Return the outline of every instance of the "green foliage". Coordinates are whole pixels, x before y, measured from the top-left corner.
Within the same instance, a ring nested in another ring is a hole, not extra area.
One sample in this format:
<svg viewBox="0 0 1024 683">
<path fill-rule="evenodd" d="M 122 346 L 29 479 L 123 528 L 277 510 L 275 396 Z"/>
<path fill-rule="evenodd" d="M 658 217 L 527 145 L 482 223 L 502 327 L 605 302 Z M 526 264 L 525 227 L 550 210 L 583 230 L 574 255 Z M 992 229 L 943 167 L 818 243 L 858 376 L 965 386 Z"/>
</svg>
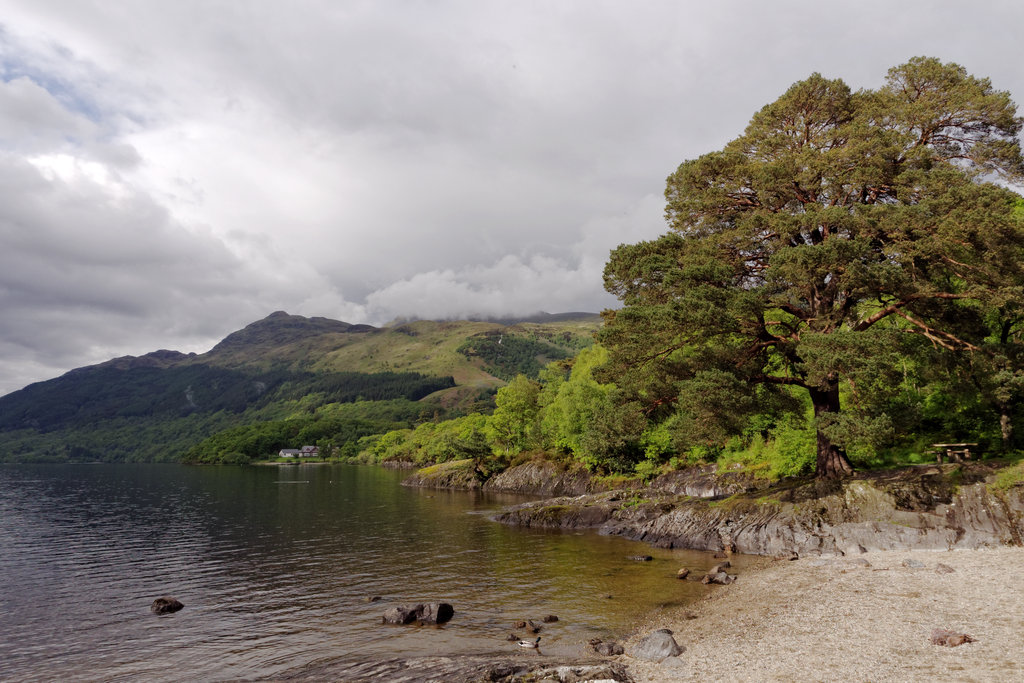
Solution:
<svg viewBox="0 0 1024 683">
<path fill-rule="evenodd" d="M 487 423 L 487 437 L 497 450 L 507 453 L 516 453 L 531 449 L 537 445 L 540 427 L 540 407 L 538 403 L 541 385 L 520 374 L 498 391 L 495 400 L 496 407 Z"/>
<path fill-rule="evenodd" d="M 440 422 L 425 422 L 411 429 L 389 431 L 375 440 L 367 440 L 364 452 L 369 460 L 375 462 L 396 461 L 417 463 L 421 465 L 467 459 L 482 459 L 490 455 L 491 447 L 485 436 L 487 418 L 479 413 Z"/>
<path fill-rule="evenodd" d="M 563 379 L 559 367 L 553 367 L 545 377 L 544 388 L 538 400 L 544 408 L 541 423 L 545 446 L 556 449 L 564 453 L 582 456 L 585 450 L 583 444 L 588 432 L 594 425 L 597 415 L 611 409 L 610 396 L 615 386 L 599 383 L 593 377 L 594 369 L 607 361 L 607 351 L 598 345 L 580 352 L 573 363 L 568 378 Z"/>
<path fill-rule="evenodd" d="M 358 453 L 358 443 L 363 438 L 390 430 L 401 424 L 407 424 L 418 414 L 420 407 L 414 403 L 406 401 L 364 402 L 352 404 L 329 404 L 312 415 L 293 419 L 265 421 L 242 425 L 216 433 L 191 447 L 182 458 L 183 462 L 194 464 L 227 463 L 234 464 L 272 458 L 283 448 L 296 448 L 306 445 L 320 445 L 322 457 L 355 457 Z"/>
<path fill-rule="evenodd" d="M 568 333 L 554 337 L 561 345 L 556 345 L 545 340 L 506 333 L 502 331 L 489 331 L 466 340 L 458 348 L 458 352 L 471 359 L 478 358 L 482 360 L 485 370 L 496 377 L 509 381 L 513 380 L 517 375 L 523 375 L 529 378 L 537 378 L 544 366 L 549 362 L 571 357 L 576 347 L 580 345 L 579 338 Z"/>
<path fill-rule="evenodd" d="M 721 444 L 764 415 L 801 414 L 788 389 L 801 388 L 813 405 L 817 475 L 833 477 L 849 470 L 848 451 L 868 460 L 877 449 L 894 445 L 926 393 L 966 379 L 970 405 L 990 404 L 1011 422 L 1024 374 L 1012 338 L 1024 312 L 1024 229 L 1020 198 L 994 179 L 1020 181 L 1024 166 L 1017 138 L 1022 123 L 1009 96 L 953 64 L 918 57 L 892 70 L 879 90 L 854 92 L 843 82 L 812 75 L 755 114 L 744 133 L 720 150 L 683 163 L 668 179 L 666 192 L 669 233 L 656 240 L 617 247 L 605 269 L 605 287 L 623 301 L 623 309 L 608 313 L 599 338 L 611 354 L 600 381 L 616 383 L 620 405 L 634 405 L 655 425 L 668 420 L 680 453 L 698 445 Z M 975 412 L 962 411 L 964 429 L 978 430 Z M 800 469 L 796 460 L 779 471 Z"/>
</svg>

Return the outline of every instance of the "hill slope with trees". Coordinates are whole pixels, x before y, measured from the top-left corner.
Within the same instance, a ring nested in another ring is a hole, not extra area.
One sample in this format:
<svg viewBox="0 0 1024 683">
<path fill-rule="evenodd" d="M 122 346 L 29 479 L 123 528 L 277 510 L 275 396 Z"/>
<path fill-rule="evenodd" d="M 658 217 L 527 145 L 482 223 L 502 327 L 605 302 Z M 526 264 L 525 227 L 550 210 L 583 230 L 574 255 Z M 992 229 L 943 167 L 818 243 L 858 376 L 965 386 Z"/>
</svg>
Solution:
<svg viewBox="0 0 1024 683">
<path fill-rule="evenodd" d="M 459 350 L 479 338 L 503 335 L 511 345 L 534 344 L 539 356 L 504 359 L 510 368 L 539 367 L 550 355 L 565 356 L 589 342 L 600 320 L 595 315 L 548 323 L 437 322 L 420 321 L 382 328 L 277 312 L 230 335 L 205 354 L 186 354 L 163 350 L 137 357 L 126 357 L 83 368 L 0 397 L 0 461 L 178 461 L 190 453 L 195 461 L 242 461 L 272 454 L 281 448 L 320 441 L 341 447 L 367 435 L 478 407 L 487 411 L 504 380 L 488 371 L 497 367 Z M 194 450 L 200 442 L 227 430 L 239 438 L 230 448 Z M 254 434 L 277 434 L 272 438 L 250 438 L 244 433 L 251 428 Z"/>
</svg>

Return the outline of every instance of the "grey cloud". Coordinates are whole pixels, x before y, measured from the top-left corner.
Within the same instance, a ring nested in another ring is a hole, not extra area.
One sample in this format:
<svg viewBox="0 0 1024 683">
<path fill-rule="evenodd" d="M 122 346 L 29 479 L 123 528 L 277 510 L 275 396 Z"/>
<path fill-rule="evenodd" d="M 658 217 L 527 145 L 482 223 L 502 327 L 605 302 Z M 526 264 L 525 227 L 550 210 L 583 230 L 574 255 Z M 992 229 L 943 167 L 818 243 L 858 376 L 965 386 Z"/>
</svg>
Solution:
<svg viewBox="0 0 1024 683">
<path fill-rule="evenodd" d="M 845 79 L 854 87 L 876 87 L 889 67 L 921 53 L 956 62 L 1021 97 L 1017 31 L 1024 7 L 1000 2 L 969 13 L 952 0 L 862 1 L 857 7 L 800 1 L 695 3 L 656 1 L 640 3 L 443 1 L 428 3 L 332 2 L 105 2 L 40 0 L 6 7 L 0 37 L 0 302 L 7 314 L 0 330 L 0 391 L 88 361 L 165 346 L 194 350 L 275 309 L 377 324 L 399 315 L 432 316 L 594 309 L 615 304 L 601 288 L 601 273 L 609 248 L 660 234 L 664 179 L 682 161 L 719 147 L 742 130 L 756 110 L 814 71 Z"/>
<path fill-rule="evenodd" d="M 26 77 L 20 77 L 6 82 L 0 82 L 0 141 L 6 149 L 20 149 L 30 151 L 37 149 L 51 149 L 55 146 L 62 146 L 71 139 L 90 139 L 97 134 L 97 126 L 84 117 L 75 115 L 67 110 L 45 89 Z"/>
</svg>

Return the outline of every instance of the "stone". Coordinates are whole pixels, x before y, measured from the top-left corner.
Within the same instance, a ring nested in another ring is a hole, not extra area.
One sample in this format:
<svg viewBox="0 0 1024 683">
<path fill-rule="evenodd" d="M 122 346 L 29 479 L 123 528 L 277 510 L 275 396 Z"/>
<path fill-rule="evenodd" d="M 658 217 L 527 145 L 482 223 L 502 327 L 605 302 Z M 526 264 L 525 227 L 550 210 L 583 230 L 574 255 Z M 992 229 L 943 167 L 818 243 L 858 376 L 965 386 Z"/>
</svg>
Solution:
<svg viewBox="0 0 1024 683">
<path fill-rule="evenodd" d="M 943 629 L 934 629 L 931 633 L 930 638 L 930 642 L 935 645 L 939 645 L 949 647 L 955 647 L 966 643 L 975 642 L 975 639 L 966 634 Z"/>
<path fill-rule="evenodd" d="M 510 633 L 505 639 L 507 641 L 513 642 L 514 641 L 518 641 L 519 637 L 515 634 L 514 633 Z"/>
<path fill-rule="evenodd" d="M 165 596 L 155 599 L 151 606 L 151 612 L 158 614 L 167 614 L 176 612 L 183 609 L 184 605 L 179 601 L 172 597 Z"/>
<path fill-rule="evenodd" d="M 684 567 L 679 569 L 676 575 L 678 579 L 686 579 L 691 571 L 688 568 Z"/>
<path fill-rule="evenodd" d="M 557 681 L 561 683 L 612 683 L 623 682 L 632 680 L 625 668 L 612 663 L 599 665 L 592 664 L 560 666 L 542 669 L 532 672 L 529 677 L 519 677 L 504 680 L 517 680 Z M 494 680 L 492 677 L 484 680 Z"/>
<path fill-rule="evenodd" d="M 545 623 L 549 623 L 558 622 L 559 618 L 555 615 L 550 615 L 550 614 L 543 617 L 542 620 Z"/>
<path fill-rule="evenodd" d="M 523 620 L 521 621 L 517 621 L 513 623 L 513 628 L 518 629 L 522 629 L 526 628 L 526 622 L 527 621 Z"/>
<path fill-rule="evenodd" d="M 956 570 L 948 565 L 942 563 L 938 563 L 935 570 L 939 574 L 945 574 L 954 573 Z"/>
<path fill-rule="evenodd" d="M 921 569 L 925 568 L 925 564 L 915 559 L 909 558 L 904 560 L 902 564 L 903 567 L 914 569 Z"/>
<path fill-rule="evenodd" d="M 853 555 L 858 555 L 863 554 L 867 552 L 865 548 L 861 545 L 857 543 L 845 547 L 844 554 L 848 556 Z"/>
<path fill-rule="evenodd" d="M 708 574 L 716 574 L 722 572 L 726 569 L 731 568 L 731 562 L 727 560 L 714 566 L 711 570 L 709 570 Z"/>
<path fill-rule="evenodd" d="M 383 623 L 396 624 L 409 624 L 417 620 L 424 607 L 421 603 L 411 607 L 407 606 L 396 606 L 387 609 L 383 616 Z"/>
<path fill-rule="evenodd" d="M 442 624 L 451 620 L 454 615 L 454 610 L 452 604 L 440 602 L 441 603 L 429 603 L 423 606 L 417 618 L 422 624 Z"/>
<path fill-rule="evenodd" d="M 629 653 L 635 658 L 649 661 L 660 662 L 670 657 L 674 657 L 680 655 L 684 650 L 675 640 L 671 632 L 667 629 L 661 629 L 644 636 Z"/>
<path fill-rule="evenodd" d="M 602 642 L 594 645 L 594 650 L 599 654 L 605 656 L 615 656 L 624 654 L 624 649 L 622 645 L 616 642 Z"/>
<path fill-rule="evenodd" d="M 706 574 L 701 580 L 703 584 L 715 584 L 726 585 L 730 584 L 736 580 L 736 575 L 730 575 L 723 571 Z"/>
</svg>

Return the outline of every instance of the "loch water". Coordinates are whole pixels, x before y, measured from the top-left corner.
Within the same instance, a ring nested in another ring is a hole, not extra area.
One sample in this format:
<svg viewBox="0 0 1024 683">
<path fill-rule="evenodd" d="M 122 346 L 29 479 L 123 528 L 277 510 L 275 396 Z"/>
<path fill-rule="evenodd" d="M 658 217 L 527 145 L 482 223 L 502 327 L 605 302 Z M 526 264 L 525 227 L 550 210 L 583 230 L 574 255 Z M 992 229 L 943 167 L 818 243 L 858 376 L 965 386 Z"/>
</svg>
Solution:
<svg viewBox="0 0 1024 683">
<path fill-rule="evenodd" d="M 511 653 L 516 648 L 505 640 L 517 620 L 559 616 L 542 630 L 544 657 L 582 655 L 588 638 L 624 636 L 645 612 L 688 603 L 708 587 L 674 578 L 679 566 L 706 567 L 715 562 L 708 554 L 658 549 L 590 532 L 563 532 L 508 528 L 491 520 L 494 511 L 523 498 L 401 487 L 405 472 L 363 466 L 193 467 L 170 465 L 0 465 L 0 681 L 220 680 L 272 677 L 309 664 L 340 657 L 377 658 L 445 654 Z M 381 616 L 390 604 L 447 601 L 455 607 L 455 619 L 441 627 L 382 625 Z M 149 611 L 153 599 L 168 594 L 186 605 L 176 614 L 157 616 Z M 629 559 L 638 554 L 655 556 L 649 563 Z"/>
</svg>

